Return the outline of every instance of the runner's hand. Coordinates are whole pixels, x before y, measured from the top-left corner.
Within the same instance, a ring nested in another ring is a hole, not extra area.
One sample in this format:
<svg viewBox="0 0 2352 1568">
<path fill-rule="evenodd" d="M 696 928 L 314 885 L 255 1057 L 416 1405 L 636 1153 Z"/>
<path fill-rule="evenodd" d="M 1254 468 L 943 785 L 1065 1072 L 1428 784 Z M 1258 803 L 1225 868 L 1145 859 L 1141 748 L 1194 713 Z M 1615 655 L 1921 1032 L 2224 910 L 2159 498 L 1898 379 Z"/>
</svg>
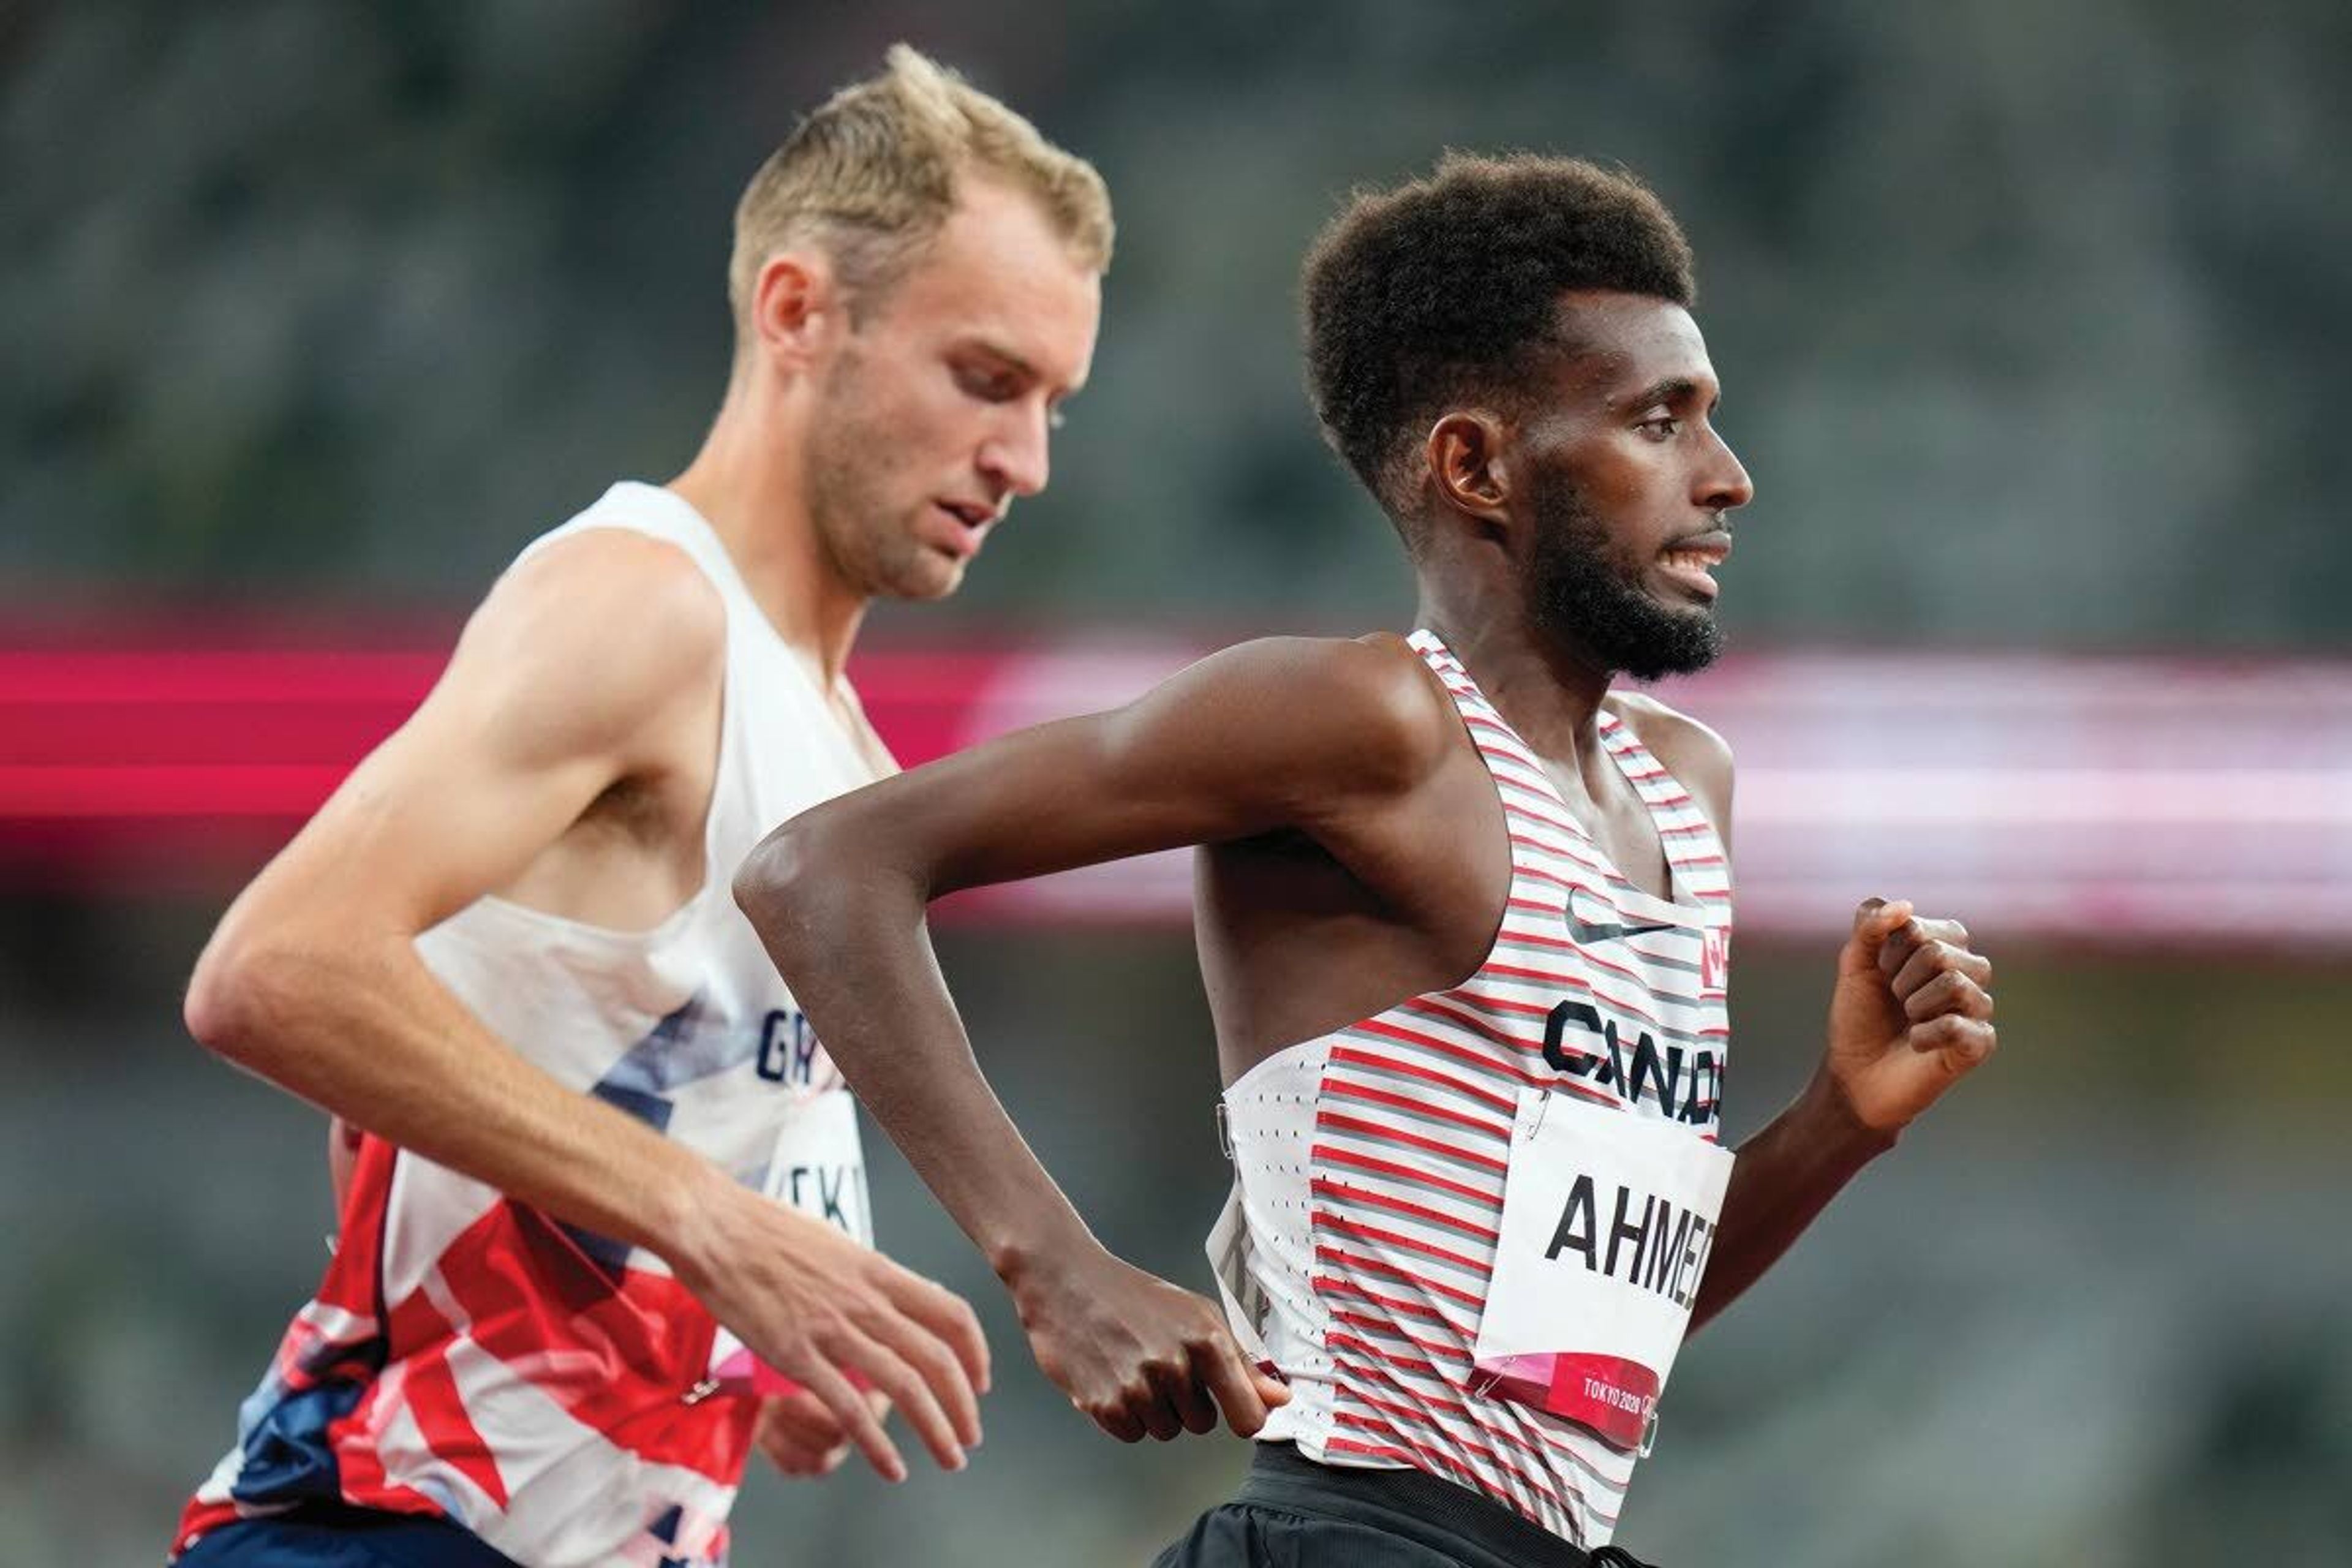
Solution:
<svg viewBox="0 0 2352 1568">
<path fill-rule="evenodd" d="M 1130 1444 L 1147 1435 L 1165 1442 L 1184 1430 L 1202 1435 L 1217 1428 L 1220 1412 L 1235 1435 L 1250 1437 L 1265 1425 L 1268 1408 L 1287 1403 L 1289 1392 L 1279 1381 L 1250 1366 L 1213 1303 L 1097 1249 L 1086 1257 L 1035 1269 L 1013 1283 L 1014 1299 L 1039 1366 L 1080 1411 L 1113 1437 Z"/>
<path fill-rule="evenodd" d="M 1827 1070 L 1863 1124 L 1874 1131 L 1894 1134 L 1922 1112 L 1955 1082 L 1990 1057 L 1997 1047 L 1990 961 L 1971 950 L 1968 931 L 1958 921 L 1916 917 L 1909 901 L 1871 899 L 1857 909 L 1853 933 L 1841 952 L 1830 1015 Z"/>
<path fill-rule="evenodd" d="M 833 1413 L 806 1389 L 762 1400 L 754 1438 L 781 1473 L 796 1479 L 816 1479 L 831 1474 L 845 1460 L 855 1445 Z M 886 1420 L 890 1407 L 887 1396 L 875 1390 L 863 1396 L 877 1420 Z"/>
<path fill-rule="evenodd" d="M 730 1184 L 695 1220 L 695 1239 L 671 1260 L 683 1283 L 762 1361 L 793 1381 L 824 1408 L 884 1479 L 904 1480 L 908 1470 L 875 1409 L 844 1373 L 853 1368 L 898 1409 L 942 1468 L 961 1469 L 966 1449 L 982 1440 L 976 1396 L 989 1386 L 989 1353 L 976 1316 L 962 1299 L 856 1242 L 832 1226 Z"/>
</svg>

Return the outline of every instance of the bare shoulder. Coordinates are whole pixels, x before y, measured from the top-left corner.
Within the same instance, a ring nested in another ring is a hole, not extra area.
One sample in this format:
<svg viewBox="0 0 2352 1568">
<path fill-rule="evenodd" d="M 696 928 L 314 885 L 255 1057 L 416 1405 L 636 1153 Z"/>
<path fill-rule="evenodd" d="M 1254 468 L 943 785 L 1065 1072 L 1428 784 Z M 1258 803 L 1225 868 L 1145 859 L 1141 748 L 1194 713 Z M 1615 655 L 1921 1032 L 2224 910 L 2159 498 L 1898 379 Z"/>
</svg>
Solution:
<svg viewBox="0 0 2352 1568">
<path fill-rule="evenodd" d="M 585 530 L 538 550 L 502 574 L 467 624 L 450 672 L 574 742 L 602 735 L 609 739 L 719 691 L 726 654 L 726 606 L 716 587 L 682 548 L 625 528 Z"/>
<path fill-rule="evenodd" d="M 718 667 L 725 654 L 726 608 L 717 588 L 684 550 L 664 540 L 622 528 L 599 528 L 558 540 L 514 565 L 494 586 L 467 630 L 489 629 L 533 665 L 583 658 L 603 676 L 620 671 L 632 687 L 670 677 L 686 679 Z"/>
<path fill-rule="evenodd" d="M 1170 683 L 1170 689 L 1192 688 L 1189 699 L 1221 711 L 1225 721 L 1282 736 L 1282 750 L 1302 760 L 1324 760 L 1363 790 L 1406 788 L 1426 777 L 1460 741 L 1460 721 L 1436 677 L 1402 637 L 1382 632 L 1359 638 L 1271 637 L 1235 646 L 1204 660 Z M 1319 788 L 1330 786 L 1330 770 L 1318 769 Z"/>
<path fill-rule="evenodd" d="M 1603 704 L 1622 721 L 1631 725 L 1645 747 L 1673 770 L 1676 759 L 1705 766 L 1727 768 L 1733 760 L 1729 744 L 1721 735 L 1702 721 L 1643 692 L 1611 690 Z"/>
<path fill-rule="evenodd" d="M 595 624 L 600 635 L 661 640 L 681 638 L 697 645 L 723 640 L 726 608 L 716 586 L 683 548 L 665 540 L 618 526 L 588 529 L 549 543 L 515 564 L 495 584 L 483 609 L 506 608 L 542 620 L 591 621 L 599 612 L 611 612 L 611 618 Z"/>
<path fill-rule="evenodd" d="M 1727 834 L 1734 770 L 1733 755 L 1728 742 L 1708 725 L 1644 693 L 1614 690 L 1604 700 L 1604 706 L 1632 728 L 1645 748 L 1694 795 L 1721 834 Z"/>
</svg>

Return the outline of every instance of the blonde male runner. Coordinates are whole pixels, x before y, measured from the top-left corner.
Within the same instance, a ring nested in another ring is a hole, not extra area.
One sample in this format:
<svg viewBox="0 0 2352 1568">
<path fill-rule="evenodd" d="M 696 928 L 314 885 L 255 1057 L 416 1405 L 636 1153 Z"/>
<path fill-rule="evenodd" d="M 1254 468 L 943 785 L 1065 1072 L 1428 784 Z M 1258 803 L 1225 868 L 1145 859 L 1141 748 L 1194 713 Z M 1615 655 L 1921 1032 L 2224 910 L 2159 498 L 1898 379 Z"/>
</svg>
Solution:
<svg viewBox="0 0 2352 1568">
<path fill-rule="evenodd" d="M 1043 489 L 1056 406 L 1087 378 L 1113 226 L 1100 178 L 1007 108 L 905 47 L 810 115 L 752 179 L 739 206 L 729 279 L 738 344 L 720 413 L 693 464 L 666 487 L 625 483 L 526 550 L 474 615 L 439 685 L 235 902 L 197 964 L 187 1024 L 208 1047 L 367 1131 L 343 1173 L 338 1252 L 240 1417 L 238 1442 L 187 1507 L 173 1544 L 184 1564 L 719 1563 L 728 1512 L 755 1441 L 793 1473 L 827 1470 L 853 1444 L 889 1479 L 906 1472 L 879 1416 L 884 1395 L 947 1468 L 977 1439 L 987 1351 L 967 1304 L 866 1248 L 862 1163 L 846 1090 L 726 893 L 736 862 L 773 820 L 893 771 L 843 672 L 869 601 L 949 595 L 1013 499 Z"/>
<path fill-rule="evenodd" d="M 745 864 L 737 894 L 862 1099 L 1005 1279 L 1041 1367 L 1105 1430 L 1128 1440 L 1230 1425 L 1262 1440 L 1250 1483 L 1162 1557 L 1163 1568 L 1488 1568 L 1629 1561 L 1609 1540 L 1680 1339 L 1759 1278 L 1853 1174 L 1994 1047 L 1990 967 L 1958 924 L 1871 899 L 1838 957 L 1824 1053 L 1811 1088 L 1732 1156 L 1718 1144 L 1728 1031 L 1730 753 L 1703 725 L 1612 683 L 1698 668 L 1717 651 L 1717 578 L 1751 481 L 1714 426 L 1718 382 L 1694 320 L 1690 252 L 1666 209 L 1633 179 L 1571 160 L 1452 158 L 1429 178 L 1356 200 L 1319 241 L 1305 274 L 1309 377 L 1327 433 L 1402 535 L 1421 591 L 1412 636 L 1255 642 L 1209 658 L 1121 711 L 1034 729 L 845 796 L 787 824 Z M 1221 1104 L 1237 1187 L 1214 1241 L 1226 1312 L 1109 1255 L 1040 1167 L 985 1083 L 925 944 L 924 903 L 942 892 L 1195 844 L 1197 936 L 1226 1088 Z"/>
</svg>

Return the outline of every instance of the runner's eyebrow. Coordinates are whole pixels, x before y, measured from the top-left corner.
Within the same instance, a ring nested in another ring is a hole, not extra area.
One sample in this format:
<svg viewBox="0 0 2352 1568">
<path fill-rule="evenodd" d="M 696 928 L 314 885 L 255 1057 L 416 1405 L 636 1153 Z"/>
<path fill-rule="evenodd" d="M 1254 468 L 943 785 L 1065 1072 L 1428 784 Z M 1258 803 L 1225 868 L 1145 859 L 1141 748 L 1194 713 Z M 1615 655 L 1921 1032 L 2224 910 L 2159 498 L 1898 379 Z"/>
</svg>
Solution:
<svg viewBox="0 0 2352 1568">
<path fill-rule="evenodd" d="M 1006 347 L 985 340 L 974 340 L 968 346 L 974 352 L 998 362 L 1002 367 L 1033 379 L 1039 379 L 1038 372 L 1024 356 Z"/>
<path fill-rule="evenodd" d="M 1644 409 L 1663 404 L 1672 406 L 1682 402 L 1695 402 L 1708 387 L 1695 376 L 1666 376 L 1618 401 L 1622 409 Z M 1707 415 L 1722 406 L 1722 395 L 1716 393 L 1715 399 L 1707 403 Z"/>
<path fill-rule="evenodd" d="M 1701 384 L 1692 377 L 1678 375 L 1664 378 L 1621 400 L 1623 407 L 1639 408 L 1659 404 L 1670 405 L 1688 401 L 1696 397 L 1702 390 Z"/>
<path fill-rule="evenodd" d="M 1032 363 L 1017 352 L 985 339 L 974 339 L 966 345 L 968 350 L 997 362 L 1000 367 L 1024 377 L 1033 382 L 1044 382 L 1046 378 Z M 1055 395 L 1056 402 L 1081 390 L 1083 382 L 1058 392 Z"/>
</svg>

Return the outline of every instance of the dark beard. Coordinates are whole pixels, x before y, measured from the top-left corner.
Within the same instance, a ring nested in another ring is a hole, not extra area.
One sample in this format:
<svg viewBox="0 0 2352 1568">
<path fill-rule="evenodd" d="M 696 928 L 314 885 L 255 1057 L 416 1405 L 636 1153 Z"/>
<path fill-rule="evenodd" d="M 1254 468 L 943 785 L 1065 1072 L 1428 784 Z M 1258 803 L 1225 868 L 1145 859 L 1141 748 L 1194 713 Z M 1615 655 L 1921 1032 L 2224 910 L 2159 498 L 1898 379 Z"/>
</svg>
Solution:
<svg viewBox="0 0 2352 1568">
<path fill-rule="evenodd" d="M 1603 670 L 1644 680 L 1696 671 L 1711 663 L 1721 650 L 1722 634 L 1710 607 L 1669 608 L 1638 586 L 1645 563 L 1627 559 L 1611 546 L 1604 527 L 1567 477 L 1538 471 L 1534 505 L 1538 541 L 1527 586 L 1527 610 L 1536 628 L 1590 658 Z"/>
</svg>

